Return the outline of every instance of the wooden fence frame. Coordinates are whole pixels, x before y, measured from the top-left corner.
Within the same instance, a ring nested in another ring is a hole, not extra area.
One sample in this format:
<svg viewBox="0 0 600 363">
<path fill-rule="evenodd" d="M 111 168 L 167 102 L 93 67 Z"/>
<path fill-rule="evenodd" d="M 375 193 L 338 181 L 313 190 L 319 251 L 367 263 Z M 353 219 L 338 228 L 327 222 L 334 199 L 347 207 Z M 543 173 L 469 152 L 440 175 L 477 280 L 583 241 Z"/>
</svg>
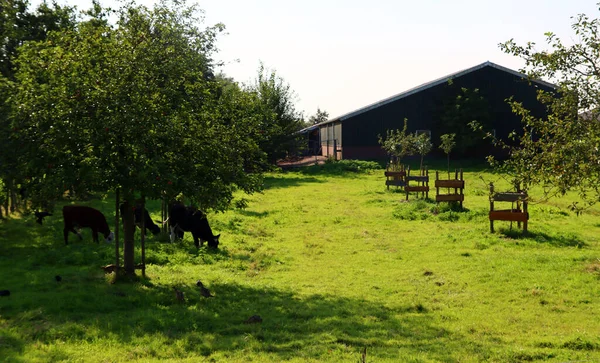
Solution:
<svg viewBox="0 0 600 363">
<path fill-rule="evenodd" d="M 406 175 L 406 171 L 404 165 L 400 164 L 392 164 L 388 164 L 384 175 L 386 176 L 386 184 L 388 191 L 390 185 L 404 188 L 406 185 L 406 181 L 405 179 Z"/>
<path fill-rule="evenodd" d="M 454 179 L 439 179 L 439 173 L 437 170 L 436 173 L 435 187 L 436 189 L 436 202 L 459 202 L 461 208 L 463 207 L 465 182 L 463 178 L 463 171 L 461 168 L 459 172 L 459 170 L 455 169 L 455 173 Z M 440 194 L 440 188 L 454 189 L 454 193 Z"/>
<path fill-rule="evenodd" d="M 527 192 L 520 189 L 519 186 L 516 186 L 516 192 L 495 192 L 493 183 L 490 183 L 490 210 L 489 214 L 490 226 L 490 231 L 494 233 L 494 226 L 493 224 L 495 220 L 510 221 L 516 221 L 519 228 L 521 227 L 521 223 L 523 223 L 523 232 L 527 232 L 529 216 L 528 211 L 528 196 Z M 512 204 L 511 209 L 499 210 L 495 210 L 494 202 L 511 202 Z M 516 209 L 514 207 L 516 203 Z"/>
<path fill-rule="evenodd" d="M 426 167 L 420 169 L 419 172 L 420 175 L 416 176 L 410 176 L 411 169 L 407 167 L 407 173 L 405 178 L 406 184 L 404 188 L 406 193 L 406 200 L 408 200 L 410 192 L 416 192 L 418 198 L 418 192 L 422 193 L 422 197 L 428 198 L 429 186 L 429 181 L 428 168 Z M 410 183 L 411 181 L 415 181 L 419 184 L 416 186 L 411 186 Z"/>
</svg>

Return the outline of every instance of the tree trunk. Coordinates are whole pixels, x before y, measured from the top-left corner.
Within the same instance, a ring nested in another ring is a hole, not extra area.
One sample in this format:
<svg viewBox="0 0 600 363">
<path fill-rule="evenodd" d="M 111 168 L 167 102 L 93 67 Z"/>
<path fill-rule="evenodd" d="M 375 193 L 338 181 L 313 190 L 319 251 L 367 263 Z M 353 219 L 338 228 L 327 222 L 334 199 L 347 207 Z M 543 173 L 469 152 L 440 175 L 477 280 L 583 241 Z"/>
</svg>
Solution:
<svg viewBox="0 0 600 363">
<path fill-rule="evenodd" d="M 133 206 L 136 204 L 132 203 L 133 197 L 131 196 L 127 196 L 123 204 L 124 205 L 122 217 L 124 237 L 123 251 L 124 269 L 126 275 L 135 275 L 134 252 L 134 236 L 135 230 Z"/>
<path fill-rule="evenodd" d="M 9 179 L 7 185 L 7 200 L 6 204 L 7 210 L 7 214 L 8 214 L 10 210 L 10 213 L 14 213 L 16 210 L 16 193 L 14 189 L 14 181 L 11 179 Z"/>
<path fill-rule="evenodd" d="M 142 214 L 141 223 L 141 250 L 142 270 L 142 276 L 146 277 L 145 272 L 145 218 L 145 197 L 143 193 L 142 195 L 141 208 L 141 216 Z"/>
<path fill-rule="evenodd" d="M 116 274 L 118 277 L 120 265 L 119 242 L 120 244 L 119 235 L 119 224 L 121 216 L 120 215 L 120 200 L 119 189 L 117 188 L 115 192 L 115 232 L 114 230 L 115 236 L 114 235 L 115 243 L 115 258 Z"/>
</svg>

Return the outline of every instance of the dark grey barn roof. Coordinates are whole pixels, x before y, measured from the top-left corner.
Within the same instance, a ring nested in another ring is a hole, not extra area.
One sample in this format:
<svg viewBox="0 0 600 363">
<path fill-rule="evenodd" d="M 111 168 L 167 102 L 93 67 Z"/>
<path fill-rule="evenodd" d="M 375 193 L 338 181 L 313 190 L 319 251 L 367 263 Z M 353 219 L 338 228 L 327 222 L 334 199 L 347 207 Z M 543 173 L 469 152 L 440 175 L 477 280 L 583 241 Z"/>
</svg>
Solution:
<svg viewBox="0 0 600 363">
<path fill-rule="evenodd" d="M 527 75 L 511 69 L 510 69 L 488 61 L 475 66 L 437 79 L 413 88 L 403 92 L 379 101 L 353 111 L 331 119 L 309 127 L 300 131 L 301 132 L 307 132 L 309 128 L 314 130 L 314 127 L 337 121 L 341 121 L 355 116 L 398 100 L 411 95 L 444 83 L 451 79 L 457 78 L 469 73 L 479 70 L 485 67 L 492 67 L 508 73 L 510 73 L 522 78 L 527 78 Z M 533 80 L 533 82 L 552 88 L 556 88 L 556 86 L 550 83 L 540 80 Z"/>
</svg>

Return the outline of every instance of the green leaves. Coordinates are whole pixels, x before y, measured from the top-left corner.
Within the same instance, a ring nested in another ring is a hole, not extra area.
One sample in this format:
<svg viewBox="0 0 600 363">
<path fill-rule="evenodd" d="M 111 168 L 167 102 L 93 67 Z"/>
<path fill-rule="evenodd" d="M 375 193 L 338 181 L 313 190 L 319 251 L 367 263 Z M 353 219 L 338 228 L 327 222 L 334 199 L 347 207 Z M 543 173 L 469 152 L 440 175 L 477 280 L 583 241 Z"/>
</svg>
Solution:
<svg viewBox="0 0 600 363">
<path fill-rule="evenodd" d="M 129 195 L 144 195 L 151 199 L 182 193 L 200 207 L 221 210 L 228 208 L 233 192 L 239 188 L 251 193 L 260 189 L 260 175 L 254 165 L 262 156 L 252 136 L 257 129 L 258 118 L 248 95 L 236 88 L 225 91 L 223 83 L 215 79 L 211 59 L 216 36 L 224 27 L 218 26 L 202 30 L 197 27 L 200 21 L 194 9 L 178 3 L 161 3 L 151 10 L 144 7 L 127 6 L 116 11 L 118 21 L 113 25 L 104 20 L 109 11 L 96 5 L 75 28 L 52 33 L 47 41 L 28 43 L 22 48 L 17 62 L 19 66 L 14 123 L 25 130 L 19 138 L 24 144 L 23 159 L 37 161 L 27 164 L 27 173 L 36 176 L 38 193 L 57 198 L 67 189 L 74 188 L 90 191 L 103 191 L 121 188 Z M 49 173 L 43 165 L 55 165 Z M 52 179 L 52 187 L 44 186 Z"/>
<path fill-rule="evenodd" d="M 600 201 L 600 166 L 597 140 L 600 136 L 599 110 L 600 102 L 600 60 L 598 31 L 600 23 L 598 19 L 591 20 L 583 13 L 574 18 L 573 29 L 578 36 L 579 41 L 570 46 L 565 46 L 553 32 L 545 33 L 548 50 L 536 51 L 533 42 L 521 47 L 512 40 L 500 45 L 501 49 L 507 53 L 520 57 L 525 61 L 527 74 L 533 79 L 543 77 L 557 84 L 558 88 L 556 92 L 538 92 L 538 99 L 547 107 L 549 114 L 547 118 L 535 117 L 519 103 L 511 102 L 512 110 L 523 118 L 523 132 L 518 139 L 518 146 L 504 145 L 510 154 L 510 159 L 503 164 L 504 170 L 511 172 L 515 180 L 526 185 L 540 184 L 544 187 L 546 198 L 556 194 L 563 194 L 572 189 L 577 189 L 582 199 L 589 205 Z"/>
</svg>

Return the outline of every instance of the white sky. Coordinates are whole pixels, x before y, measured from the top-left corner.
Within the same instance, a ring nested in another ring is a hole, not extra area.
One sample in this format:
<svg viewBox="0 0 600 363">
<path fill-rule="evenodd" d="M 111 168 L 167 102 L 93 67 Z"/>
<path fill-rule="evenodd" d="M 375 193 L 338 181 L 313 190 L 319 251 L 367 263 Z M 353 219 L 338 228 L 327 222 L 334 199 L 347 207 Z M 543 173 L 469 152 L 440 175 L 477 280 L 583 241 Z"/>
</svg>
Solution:
<svg viewBox="0 0 600 363">
<path fill-rule="evenodd" d="M 545 49 L 544 32 L 552 31 L 567 43 L 578 40 L 571 28 L 572 16 L 583 13 L 595 19 L 599 14 L 598 7 L 593 0 L 380 0 L 199 0 L 199 7 L 205 10 L 206 26 L 221 22 L 227 26 L 226 35 L 222 35 L 217 44 L 220 50 L 216 58 L 227 63 L 221 71 L 240 82 L 249 82 L 255 79 L 260 60 L 288 83 L 297 95 L 297 109 L 304 112 L 306 117 L 315 113 L 318 107 L 328 112 L 331 118 L 341 115 L 427 82 L 489 60 L 500 65 L 517 70 L 523 65 L 522 61 L 501 51 L 497 44 L 514 38 L 520 45 L 532 40 L 538 44 L 538 49 Z M 92 0 L 58 0 L 62 4 L 76 5 L 80 9 L 88 8 Z M 114 5 L 116 0 L 101 0 L 102 5 Z M 156 0 L 137 0 L 141 4 L 151 5 Z M 42 0 L 30 0 L 33 6 Z"/>
</svg>

